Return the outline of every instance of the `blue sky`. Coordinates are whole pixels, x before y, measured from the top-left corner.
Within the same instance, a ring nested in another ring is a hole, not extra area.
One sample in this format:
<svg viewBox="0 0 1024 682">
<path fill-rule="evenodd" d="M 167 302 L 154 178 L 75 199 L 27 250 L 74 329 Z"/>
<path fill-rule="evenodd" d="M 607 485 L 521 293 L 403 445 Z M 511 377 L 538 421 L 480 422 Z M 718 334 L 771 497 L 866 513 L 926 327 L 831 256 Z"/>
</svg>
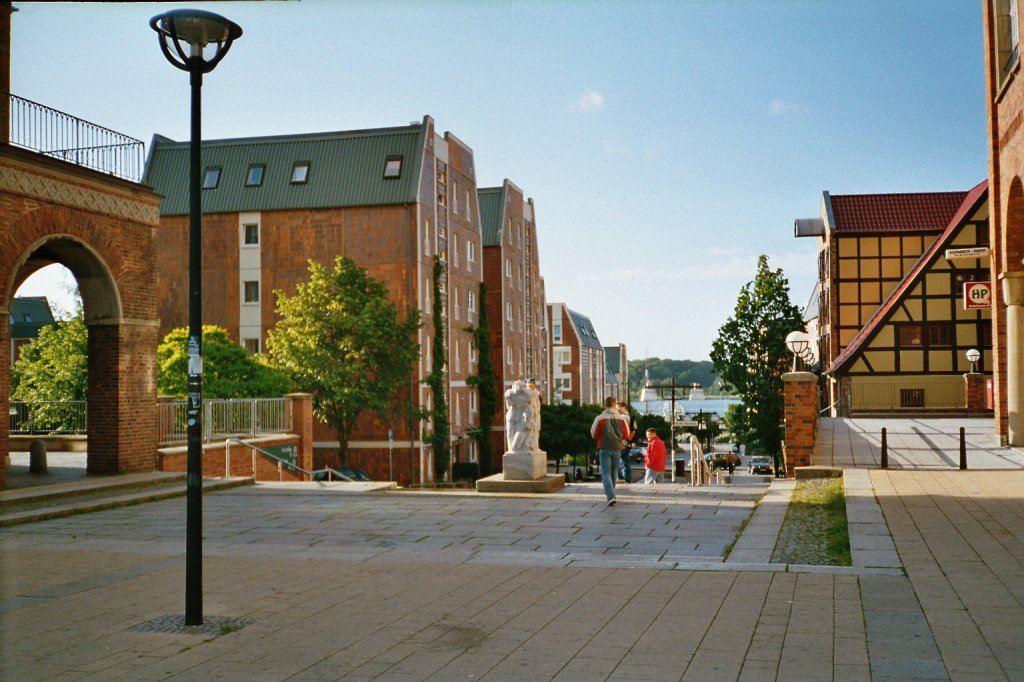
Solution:
<svg viewBox="0 0 1024 682">
<path fill-rule="evenodd" d="M 165 62 L 148 22 L 151 16 L 182 5 L 215 11 L 239 23 L 245 32 L 222 63 L 203 82 L 203 135 L 208 138 L 297 133 L 404 125 L 430 114 L 441 131 L 449 131 L 473 148 L 481 188 L 512 180 L 536 203 L 540 262 L 549 300 L 561 302 L 590 317 L 604 345 L 626 342 L 630 356 L 706 360 L 718 329 L 732 313 L 741 287 L 753 278 L 760 253 L 788 275 L 793 302 L 803 307 L 815 280 L 816 244 L 793 238 L 793 219 L 818 216 L 822 190 L 837 194 L 967 190 L 987 176 L 981 3 L 960 0 L 735 1 L 585 0 L 391 1 L 305 0 L 301 2 L 147 3 L 13 3 L 12 92 L 146 141 L 155 133 L 188 140 L 188 75 Z M 43 290 L 60 293 L 51 281 Z"/>
</svg>

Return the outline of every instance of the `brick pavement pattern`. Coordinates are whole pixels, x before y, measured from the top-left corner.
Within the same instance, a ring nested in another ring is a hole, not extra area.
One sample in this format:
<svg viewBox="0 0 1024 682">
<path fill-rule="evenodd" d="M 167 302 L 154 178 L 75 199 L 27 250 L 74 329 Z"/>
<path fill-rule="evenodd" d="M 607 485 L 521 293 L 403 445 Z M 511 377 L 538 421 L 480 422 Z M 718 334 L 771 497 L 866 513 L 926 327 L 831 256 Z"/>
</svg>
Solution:
<svg viewBox="0 0 1024 682">
<path fill-rule="evenodd" d="M 847 470 L 854 567 L 773 566 L 763 559 L 765 529 L 780 523 L 777 503 L 754 506 L 765 491 L 763 479 L 737 477 L 737 484 L 695 489 L 683 485 L 635 486 L 620 491 L 620 505 L 607 509 L 596 484 L 573 485 L 557 495 L 535 497 L 402 493 L 344 493 L 342 488 L 244 487 L 204 496 L 204 629 L 164 628 L 183 612 L 185 500 L 174 499 L 0 529 L 0 679 L 248 680 L 452 680 L 809 680 L 1022 679 L 1024 502 L 1024 470 L 953 471 L 928 469 Z M 862 426 L 823 422 L 815 457 L 864 460 L 872 456 Z M 747 518 L 735 547 L 750 553 L 722 560 Z M 767 502 L 786 495 L 773 481 Z"/>
</svg>

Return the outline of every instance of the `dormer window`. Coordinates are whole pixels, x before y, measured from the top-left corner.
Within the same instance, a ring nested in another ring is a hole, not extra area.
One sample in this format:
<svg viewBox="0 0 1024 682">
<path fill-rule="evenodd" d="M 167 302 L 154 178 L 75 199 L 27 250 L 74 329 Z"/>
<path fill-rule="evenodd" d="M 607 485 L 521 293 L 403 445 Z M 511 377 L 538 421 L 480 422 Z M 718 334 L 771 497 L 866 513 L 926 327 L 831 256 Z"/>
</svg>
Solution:
<svg viewBox="0 0 1024 682">
<path fill-rule="evenodd" d="M 386 159 L 384 170 L 383 178 L 390 179 L 399 178 L 401 173 L 402 163 L 402 156 L 391 156 Z"/>
<path fill-rule="evenodd" d="M 310 162 L 306 161 L 299 161 L 294 164 L 293 167 L 290 180 L 291 184 L 305 184 L 308 179 L 308 175 L 310 166 Z"/>
<path fill-rule="evenodd" d="M 221 167 L 208 167 L 204 173 L 202 187 L 204 189 L 216 189 L 219 183 L 219 179 L 221 171 Z"/>
<path fill-rule="evenodd" d="M 246 177 L 246 186 L 259 186 L 262 184 L 265 167 L 263 164 L 253 164 L 249 166 Z"/>
</svg>

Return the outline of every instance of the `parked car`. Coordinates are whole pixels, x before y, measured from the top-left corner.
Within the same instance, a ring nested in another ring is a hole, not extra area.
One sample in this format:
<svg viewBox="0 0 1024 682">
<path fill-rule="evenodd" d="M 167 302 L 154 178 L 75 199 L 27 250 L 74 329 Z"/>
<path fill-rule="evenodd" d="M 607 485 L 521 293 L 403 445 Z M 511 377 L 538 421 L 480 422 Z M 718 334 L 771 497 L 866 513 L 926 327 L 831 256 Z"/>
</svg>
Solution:
<svg viewBox="0 0 1024 682">
<path fill-rule="evenodd" d="M 634 463 L 643 463 L 646 447 L 637 445 L 631 448 L 629 454 L 630 461 Z"/>
<path fill-rule="evenodd" d="M 761 474 L 772 475 L 774 471 L 772 458 L 767 456 L 750 456 L 748 463 L 748 473 L 755 474 Z"/>
<path fill-rule="evenodd" d="M 727 468 L 727 454 L 714 452 L 712 453 L 707 453 L 703 456 L 711 471 Z"/>
<path fill-rule="evenodd" d="M 332 471 L 339 473 L 353 481 L 370 481 L 372 480 L 367 473 L 360 469 L 349 467 L 336 469 L 332 467 Z M 326 469 L 315 473 L 313 477 L 314 481 L 345 480 L 336 476 L 330 476 Z"/>
</svg>

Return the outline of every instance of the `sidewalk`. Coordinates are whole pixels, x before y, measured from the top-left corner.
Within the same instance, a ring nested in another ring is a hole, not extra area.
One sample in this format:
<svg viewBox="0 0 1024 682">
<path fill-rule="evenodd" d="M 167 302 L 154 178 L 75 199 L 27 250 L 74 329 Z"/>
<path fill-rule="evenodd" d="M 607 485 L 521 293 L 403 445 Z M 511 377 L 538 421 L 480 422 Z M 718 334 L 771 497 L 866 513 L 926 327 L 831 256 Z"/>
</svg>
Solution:
<svg viewBox="0 0 1024 682">
<path fill-rule="evenodd" d="M 251 485 L 204 496 L 204 627 L 184 628 L 184 498 L 0 529 L 0 679 L 248 680 L 423 679 L 526 680 L 811 680 L 1024 679 L 1021 642 L 1024 635 L 1024 471 L 849 470 L 845 471 L 855 566 L 848 568 L 773 566 L 763 555 L 792 483 L 775 480 L 724 563 L 725 550 L 765 489 L 754 480 L 733 487 L 641 486 L 620 490 L 618 506 L 606 508 L 598 484 L 574 485 L 553 496 L 526 497 L 449 493 L 356 493 Z M 828 423 L 815 457 L 834 459 L 835 425 Z M 853 446 L 841 456 L 869 460 L 870 448 Z"/>
</svg>

